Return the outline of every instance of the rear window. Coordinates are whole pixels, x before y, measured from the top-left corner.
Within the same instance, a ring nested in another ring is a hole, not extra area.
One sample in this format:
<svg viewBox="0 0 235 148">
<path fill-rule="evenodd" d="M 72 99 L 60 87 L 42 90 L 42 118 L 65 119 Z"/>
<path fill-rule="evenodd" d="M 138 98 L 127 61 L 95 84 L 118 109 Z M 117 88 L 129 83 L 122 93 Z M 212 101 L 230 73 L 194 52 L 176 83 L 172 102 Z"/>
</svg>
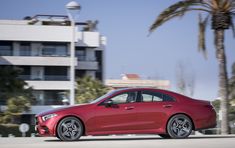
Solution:
<svg viewBox="0 0 235 148">
<path fill-rule="evenodd" d="M 172 97 L 166 94 L 160 93 L 161 92 L 146 91 L 142 91 L 141 96 L 141 101 L 144 102 L 157 102 L 170 101 L 174 101 L 176 100 Z"/>
</svg>

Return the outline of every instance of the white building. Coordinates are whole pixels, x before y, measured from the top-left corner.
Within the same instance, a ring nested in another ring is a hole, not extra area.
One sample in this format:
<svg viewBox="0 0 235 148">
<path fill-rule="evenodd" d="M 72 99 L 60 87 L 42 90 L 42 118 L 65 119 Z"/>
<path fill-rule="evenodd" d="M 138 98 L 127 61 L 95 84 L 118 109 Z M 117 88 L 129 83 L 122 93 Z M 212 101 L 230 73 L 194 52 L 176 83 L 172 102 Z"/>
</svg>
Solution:
<svg viewBox="0 0 235 148">
<path fill-rule="evenodd" d="M 67 16 L 51 15 L 37 15 L 34 17 L 27 17 L 23 20 L 0 20 L 0 66 L 10 65 L 20 67 L 23 71 L 20 77 L 26 81 L 28 85 L 33 87 L 33 92 L 36 99 L 36 103 L 32 108 L 31 114 L 34 114 L 59 105 L 63 105 L 65 99 L 64 94 L 69 94 L 70 86 L 70 43 L 72 39 L 72 26 Z M 103 80 L 103 76 L 104 65 L 103 67 L 104 51 L 106 42 L 106 38 L 92 28 L 89 28 L 89 23 L 76 23 L 77 30 L 76 33 L 75 61 L 76 77 L 81 77 L 85 75 L 89 75 L 98 79 Z M 4 105 L 4 100 L 1 100 L 0 106 Z"/>
<path fill-rule="evenodd" d="M 138 87 L 158 88 L 159 89 L 170 89 L 170 81 L 168 80 L 157 80 L 141 79 L 141 77 L 137 74 L 123 74 L 122 77 L 122 79 L 109 79 L 105 80 L 105 85 L 115 89 L 120 88 Z"/>
</svg>

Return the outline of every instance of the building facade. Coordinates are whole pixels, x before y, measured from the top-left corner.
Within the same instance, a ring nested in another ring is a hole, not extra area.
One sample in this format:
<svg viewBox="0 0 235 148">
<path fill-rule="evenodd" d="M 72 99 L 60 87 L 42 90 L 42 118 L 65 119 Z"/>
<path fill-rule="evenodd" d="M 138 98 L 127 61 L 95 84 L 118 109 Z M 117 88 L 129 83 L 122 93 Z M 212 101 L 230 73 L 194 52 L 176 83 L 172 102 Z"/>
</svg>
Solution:
<svg viewBox="0 0 235 148">
<path fill-rule="evenodd" d="M 35 114 L 44 110 L 67 104 L 69 100 L 71 59 L 70 58 L 70 45 L 73 33 L 73 29 L 67 16 L 49 15 L 38 15 L 34 17 L 27 17 L 23 20 L 0 20 L 0 66 L 13 66 L 22 69 L 20 77 L 27 82 L 29 86 L 33 88 L 33 93 L 36 101 L 31 110 L 30 114 Z M 107 39 L 94 29 L 90 28 L 87 29 L 87 22 L 83 23 L 76 23 L 75 42 L 75 72 L 76 78 L 86 75 L 102 80 L 104 76 L 104 65 L 103 67 L 104 52 Z M 0 106 L 4 106 L 6 102 L 1 100 Z"/>
<path fill-rule="evenodd" d="M 109 79 L 105 80 L 105 85 L 114 89 L 123 88 L 142 87 L 152 88 L 163 89 L 170 89 L 170 81 L 168 80 L 155 80 L 143 79 L 137 74 L 123 74 L 121 79 Z"/>
</svg>

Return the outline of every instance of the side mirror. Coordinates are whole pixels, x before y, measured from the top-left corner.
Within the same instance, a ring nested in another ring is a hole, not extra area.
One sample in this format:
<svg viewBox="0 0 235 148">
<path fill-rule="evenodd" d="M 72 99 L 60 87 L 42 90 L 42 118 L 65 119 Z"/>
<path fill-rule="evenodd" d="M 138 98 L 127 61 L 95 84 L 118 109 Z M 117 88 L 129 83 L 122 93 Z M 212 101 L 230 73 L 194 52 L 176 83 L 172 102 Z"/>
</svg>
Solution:
<svg viewBox="0 0 235 148">
<path fill-rule="evenodd" d="M 111 107 L 113 105 L 113 101 L 112 100 L 108 100 L 104 102 L 106 108 L 107 107 Z"/>
</svg>

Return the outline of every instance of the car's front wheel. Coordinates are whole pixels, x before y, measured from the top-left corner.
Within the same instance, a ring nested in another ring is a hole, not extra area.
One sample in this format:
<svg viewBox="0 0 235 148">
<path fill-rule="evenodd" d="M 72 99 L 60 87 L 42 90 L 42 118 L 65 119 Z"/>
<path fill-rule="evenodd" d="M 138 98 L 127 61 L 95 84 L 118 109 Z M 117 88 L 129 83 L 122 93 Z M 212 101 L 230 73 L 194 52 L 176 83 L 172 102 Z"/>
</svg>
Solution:
<svg viewBox="0 0 235 148">
<path fill-rule="evenodd" d="M 177 114 L 179 115 L 176 115 L 170 118 L 169 122 L 168 120 L 167 129 L 168 134 L 171 138 L 175 138 L 177 139 L 181 138 L 185 138 L 189 136 L 191 134 L 193 126 L 193 124 L 190 118 L 185 115 L 181 114 Z"/>
<path fill-rule="evenodd" d="M 63 119 L 59 122 L 59 123 L 57 127 L 57 138 L 58 136 L 60 140 L 65 141 L 73 141 L 77 140 L 82 136 L 83 132 L 84 129 L 82 124 L 80 120 L 74 117 L 67 117 Z"/>
</svg>

